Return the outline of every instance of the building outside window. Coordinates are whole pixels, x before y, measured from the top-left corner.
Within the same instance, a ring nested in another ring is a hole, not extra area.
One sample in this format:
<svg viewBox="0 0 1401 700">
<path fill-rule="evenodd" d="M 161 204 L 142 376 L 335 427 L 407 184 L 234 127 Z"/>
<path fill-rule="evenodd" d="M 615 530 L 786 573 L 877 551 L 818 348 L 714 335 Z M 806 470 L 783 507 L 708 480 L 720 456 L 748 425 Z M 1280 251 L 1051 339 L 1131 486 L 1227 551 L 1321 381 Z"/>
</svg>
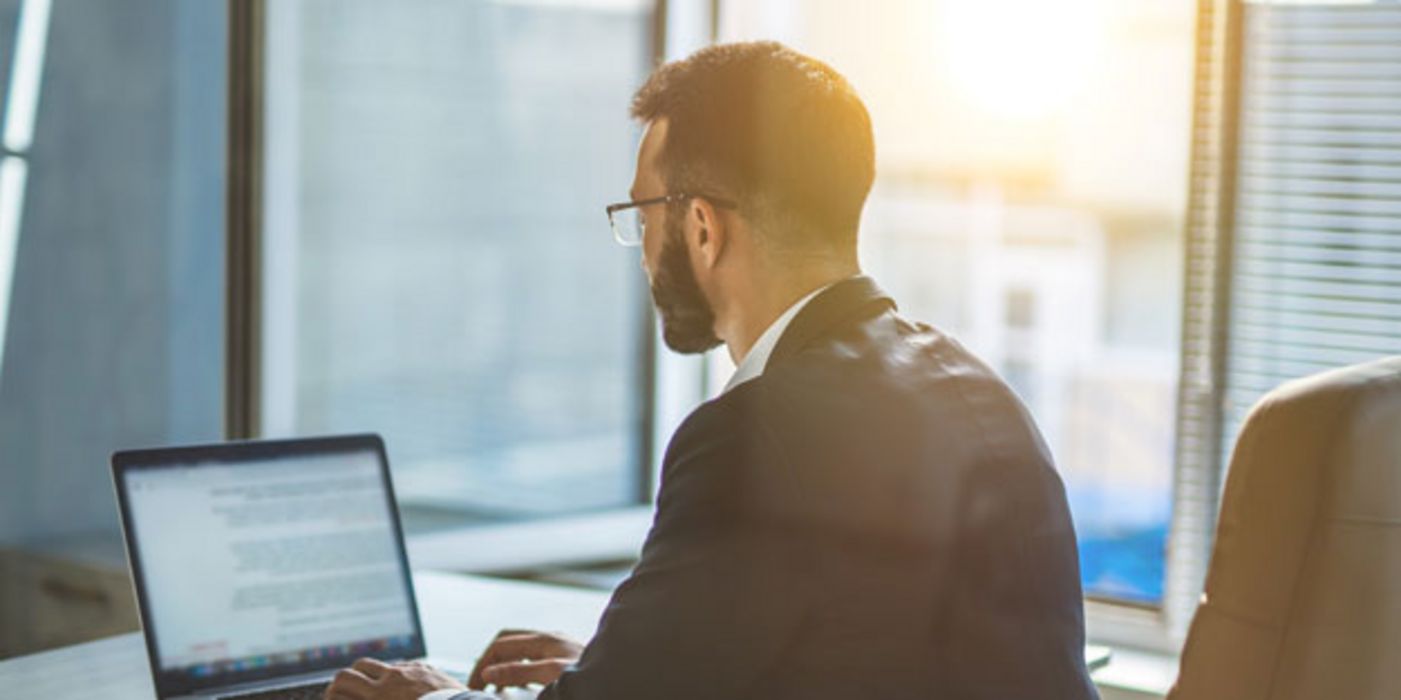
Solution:
<svg viewBox="0 0 1401 700">
<path fill-rule="evenodd" d="M 864 6 L 818 0 L 767 0 L 722 4 L 721 40 L 772 37 L 830 62 L 850 78 L 871 109 L 877 144 L 877 180 L 862 222 L 862 264 L 902 303 L 902 311 L 956 336 L 1000 372 L 1026 403 L 1046 437 L 1065 481 L 1079 540 L 1086 595 L 1150 606 L 1161 602 L 1165 577 L 1165 548 L 1171 514 L 1183 218 L 1192 103 L 1193 3 L 1174 0 L 1122 3 L 1075 0 L 1055 4 L 1016 0 L 903 2 Z"/>
</svg>

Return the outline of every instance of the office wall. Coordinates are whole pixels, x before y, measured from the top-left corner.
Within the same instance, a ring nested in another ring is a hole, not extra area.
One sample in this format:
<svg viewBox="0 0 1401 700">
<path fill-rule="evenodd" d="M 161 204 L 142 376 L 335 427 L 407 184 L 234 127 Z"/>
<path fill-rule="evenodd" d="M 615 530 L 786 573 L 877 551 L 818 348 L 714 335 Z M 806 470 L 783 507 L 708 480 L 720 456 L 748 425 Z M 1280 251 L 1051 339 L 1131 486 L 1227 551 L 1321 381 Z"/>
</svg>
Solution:
<svg viewBox="0 0 1401 700">
<path fill-rule="evenodd" d="M 113 449 L 145 444 L 219 438 L 222 418 L 222 282 L 225 65 L 225 6 L 216 2 L 64 0 L 51 5 L 33 144 L 23 156 L 29 163 L 5 351 L 0 374 L 0 546 L 94 532 L 115 533 L 117 524 L 106 459 Z M 1 53 L 7 66 L 15 44 L 14 21 L 22 2 L 0 0 Z"/>
</svg>

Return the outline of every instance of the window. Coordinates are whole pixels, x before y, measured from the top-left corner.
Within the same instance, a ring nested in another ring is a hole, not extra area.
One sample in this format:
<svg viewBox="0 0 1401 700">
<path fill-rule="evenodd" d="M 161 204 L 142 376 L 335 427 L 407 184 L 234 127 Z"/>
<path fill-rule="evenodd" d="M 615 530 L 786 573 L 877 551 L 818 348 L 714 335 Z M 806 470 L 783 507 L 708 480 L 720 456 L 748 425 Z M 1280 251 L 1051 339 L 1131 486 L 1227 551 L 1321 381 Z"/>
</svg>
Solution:
<svg viewBox="0 0 1401 700">
<path fill-rule="evenodd" d="M 35 603 L 65 591 L 44 589 L 1 562 L 7 592 L 0 599 L 0 657 L 133 629 L 137 620 L 117 614 L 129 593 L 108 466 L 108 455 L 118 448 L 219 439 L 222 435 L 226 32 L 225 7 L 218 3 L 0 0 L 0 351 L 0 556 L 61 557 L 81 561 L 84 600 Z M 69 606 L 63 619 L 41 617 L 55 605 Z"/>
<path fill-rule="evenodd" d="M 1052 449 L 1067 487 L 1079 536 L 1085 589 L 1089 596 L 1156 607 L 1164 595 L 1166 541 L 1171 514 L 1183 220 L 1192 100 L 1193 3 L 1184 0 L 1129 3 L 925 0 L 861 5 L 819 0 L 724 2 L 720 17 L 721 39 L 776 38 L 830 62 L 850 78 L 873 112 L 878 176 L 862 225 L 862 265 L 898 300 L 903 312 L 952 333 L 998 370 L 1029 406 Z"/>
<path fill-rule="evenodd" d="M 601 207 L 627 197 L 639 132 L 627 117 L 627 105 L 651 65 L 651 3 L 620 0 L 499 0 L 455 3 L 303 0 L 268 4 L 267 26 L 264 260 L 263 433 L 271 435 L 373 430 L 385 435 L 410 530 L 537 518 L 641 504 L 649 497 L 652 326 L 646 288 L 635 253 L 614 246 Z"/>
</svg>

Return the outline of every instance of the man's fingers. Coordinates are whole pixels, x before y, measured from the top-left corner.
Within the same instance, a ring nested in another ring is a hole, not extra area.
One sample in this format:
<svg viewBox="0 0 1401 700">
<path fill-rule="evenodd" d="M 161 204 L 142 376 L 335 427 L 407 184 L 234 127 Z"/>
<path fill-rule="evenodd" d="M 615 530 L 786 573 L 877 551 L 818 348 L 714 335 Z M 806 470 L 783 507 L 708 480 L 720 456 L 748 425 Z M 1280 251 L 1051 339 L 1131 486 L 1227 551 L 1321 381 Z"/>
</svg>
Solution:
<svg viewBox="0 0 1401 700">
<path fill-rule="evenodd" d="M 475 663 L 466 683 L 468 688 L 474 690 L 481 690 L 485 688 L 486 683 L 482 678 L 482 673 L 485 668 L 492 663 L 493 645 L 489 645 L 482 653 Z"/>
<path fill-rule="evenodd" d="M 535 633 L 499 637 L 492 643 L 493 660 L 497 662 L 553 658 L 570 655 L 571 650 L 566 642 L 551 635 Z"/>
<path fill-rule="evenodd" d="M 480 690 L 489 682 L 482 677 L 483 670 L 492 665 L 507 662 L 546 658 L 563 655 L 562 651 L 548 643 L 554 639 L 548 635 L 524 630 L 506 629 L 498 633 L 492 642 L 477 661 L 467 682 L 468 688 Z"/>
<path fill-rule="evenodd" d="M 468 678 L 467 685 L 469 689 L 480 690 L 485 687 L 485 683 L 481 678 L 481 671 L 492 662 L 492 651 L 495 641 L 503 637 L 530 634 L 529 630 L 511 629 L 502 629 L 494 636 L 493 641 L 478 659 Z"/>
<path fill-rule="evenodd" d="M 519 661 L 496 664 L 485 668 L 482 675 L 484 680 L 499 687 L 522 686 L 534 683 L 547 684 L 557 679 L 568 665 L 569 661 L 558 659 L 550 659 L 538 661 Z"/>
<path fill-rule="evenodd" d="M 351 667 L 338 672 L 324 694 L 325 700 L 340 700 L 344 699 L 357 700 L 366 700 L 371 697 L 374 687 L 373 680 Z"/>
<path fill-rule="evenodd" d="M 369 658 L 362 658 L 355 661 L 350 667 L 371 679 L 379 679 L 386 671 L 390 670 L 391 666 L 375 659 Z"/>
</svg>

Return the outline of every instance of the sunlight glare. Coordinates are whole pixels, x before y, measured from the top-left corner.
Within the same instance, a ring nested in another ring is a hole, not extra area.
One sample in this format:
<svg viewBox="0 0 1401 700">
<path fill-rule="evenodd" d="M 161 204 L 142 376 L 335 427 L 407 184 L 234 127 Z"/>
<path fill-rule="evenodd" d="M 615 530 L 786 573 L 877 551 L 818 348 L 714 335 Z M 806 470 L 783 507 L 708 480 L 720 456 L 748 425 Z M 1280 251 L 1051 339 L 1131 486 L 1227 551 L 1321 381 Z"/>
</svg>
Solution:
<svg viewBox="0 0 1401 700">
<path fill-rule="evenodd" d="M 1071 102 L 1097 60 L 1101 60 L 1104 0 L 953 0 L 944 4 L 940 25 L 940 46 L 935 47 L 954 83 L 971 105 L 989 116 L 1013 120 L 1036 120 L 1051 116 Z"/>
</svg>

